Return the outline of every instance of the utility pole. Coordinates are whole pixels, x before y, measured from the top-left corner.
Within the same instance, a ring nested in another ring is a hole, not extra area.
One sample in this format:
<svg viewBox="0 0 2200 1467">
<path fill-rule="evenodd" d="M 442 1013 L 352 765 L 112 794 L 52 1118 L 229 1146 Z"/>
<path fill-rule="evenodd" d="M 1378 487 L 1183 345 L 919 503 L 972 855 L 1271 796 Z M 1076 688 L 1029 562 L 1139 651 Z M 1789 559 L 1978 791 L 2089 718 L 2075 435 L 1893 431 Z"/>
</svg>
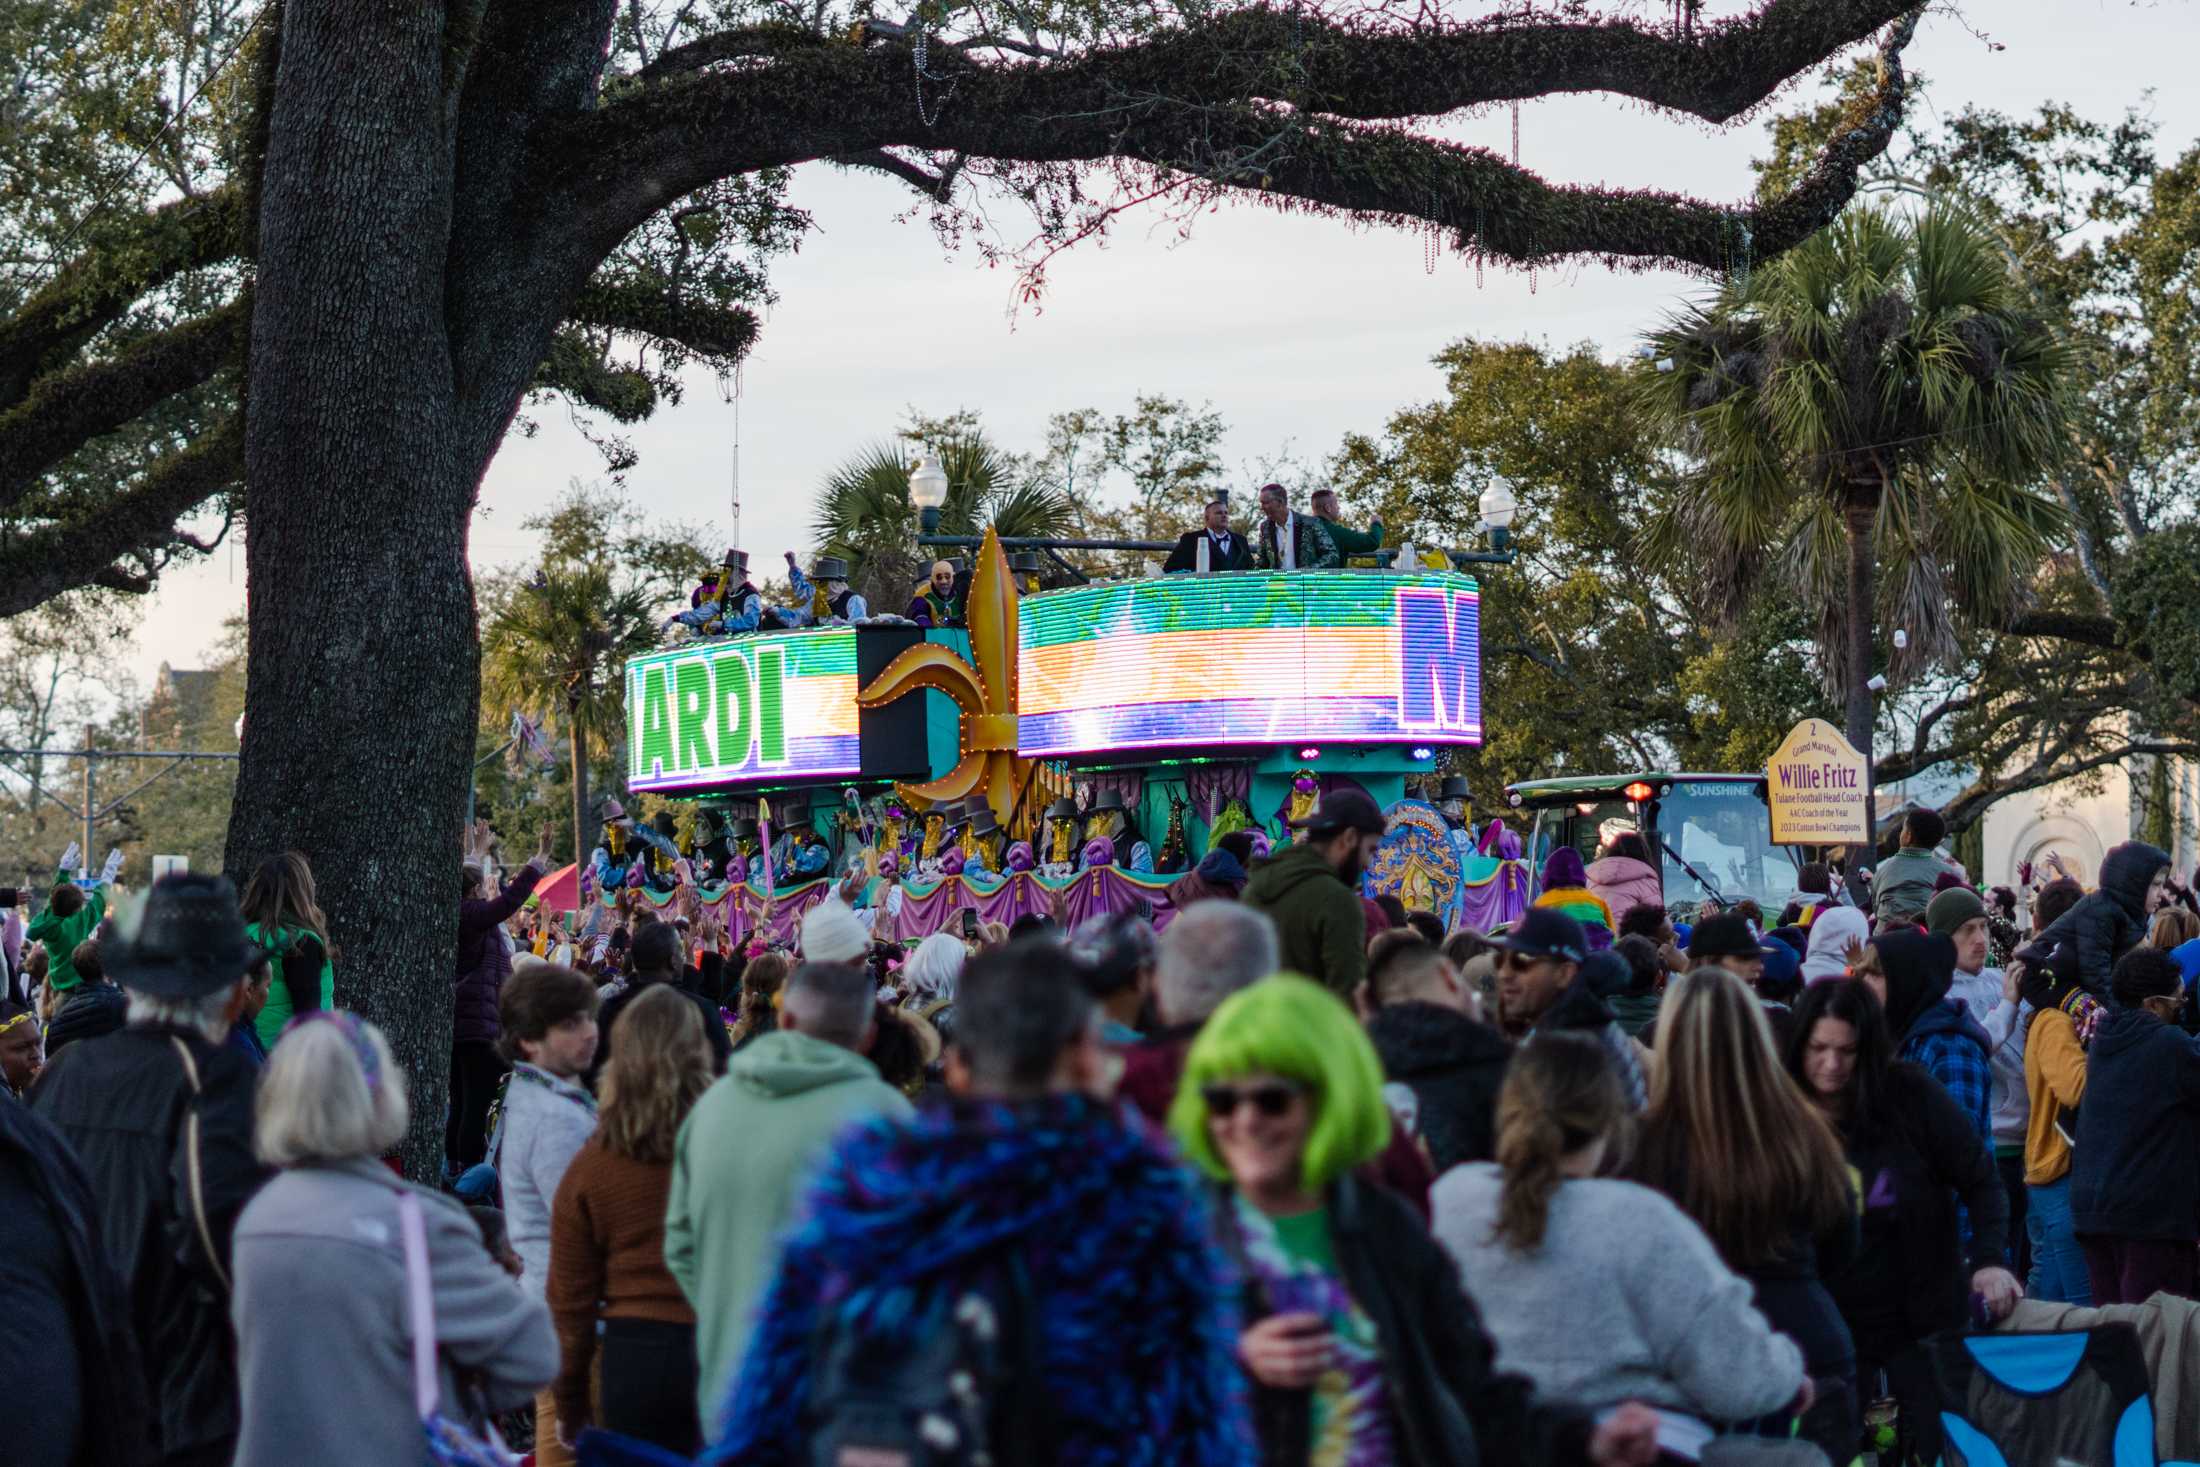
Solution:
<svg viewBox="0 0 2200 1467">
<path fill-rule="evenodd" d="M 97 809 L 96 796 L 96 772 L 97 760 L 92 754 L 96 731 L 94 725 L 87 723 L 82 747 L 86 751 L 84 761 L 84 776 L 82 852 L 79 877 L 88 876 L 93 868 L 94 854 L 94 829 Z"/>
<path fill-rule="evenodd" d="M 83 807 L 74 807 L 49 790 L 39 786 L 38 793 L 81 822 L 81 876 L 89 875 L 95 869 L 93 849 L 98 822 L 168 773 L 190 761 L 239 761 L 241 754 L 222 752 L 103 750 L 95 748 L 96 727 L 87 724 L 82 748 L 75 750 L 0 748 L 0 760 L 51 758 L 58 759 L 81 758 L 84 762 Z M 128 789 L 103 807 L 97 803 L 97 764 L 103 760 L 147 760 L 163 761 L 163 769 Z"/>
</svg>

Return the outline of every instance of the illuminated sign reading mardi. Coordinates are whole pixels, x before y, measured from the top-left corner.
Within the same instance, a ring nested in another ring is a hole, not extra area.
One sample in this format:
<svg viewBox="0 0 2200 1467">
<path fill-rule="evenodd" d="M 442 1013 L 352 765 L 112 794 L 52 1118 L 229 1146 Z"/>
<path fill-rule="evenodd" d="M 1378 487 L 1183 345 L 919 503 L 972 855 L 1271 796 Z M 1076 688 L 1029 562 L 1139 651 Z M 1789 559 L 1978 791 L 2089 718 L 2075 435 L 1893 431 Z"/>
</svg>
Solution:
<svg viewBox="0 0 2200 1467">
<path fill-rule="evenodd" d="M 765 777 L 790 780 L 859 773 L 862 766 L 856 691 L 858 679 L 856 632 L 849 630 L 811 630 L 713 641 L 637 658 L 626 666 L 630 789 L 666 790 Z"/>
<path fill-rule="evenodd" d="M 1027 598 L 1020 608 L 1019 753 L 1028 759 L 1124 749 L 1306 741 L 1480 743 L 1479 590 L 1472 579 L 1454 574 L 1330 571 L 1173 577 L 1070 589 Z"/>
</svg>

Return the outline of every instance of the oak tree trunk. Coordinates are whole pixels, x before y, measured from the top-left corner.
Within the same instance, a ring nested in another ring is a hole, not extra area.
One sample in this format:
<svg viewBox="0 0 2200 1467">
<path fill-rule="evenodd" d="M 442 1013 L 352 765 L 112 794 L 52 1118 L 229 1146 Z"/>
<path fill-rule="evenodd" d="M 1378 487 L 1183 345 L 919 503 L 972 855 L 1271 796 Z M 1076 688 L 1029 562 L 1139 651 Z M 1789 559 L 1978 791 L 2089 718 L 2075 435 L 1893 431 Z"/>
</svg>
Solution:
<svg viewBox="0 0 2200 1467">
<path fill-rule="evenodd" d="M 478 695 L 478 642 L 465 544 L 477 473 L 461 447 L 444 310 L 444 265 L 451 218 L 451 170 L 441 131 L 442 7 L 412 0 L 288 0 L 264 166 L 249 368 L 246 462 L 249 488 L 247 716 L 226 863 L 238 873 L 268 853 L 295 847 L 310 858 L 337 949 L 338 1000 L 382 1026 L 410 1080 L 412 1127 L 403 1153 L 409 1176 L 437 1176 L 447 1089 L 459 844 Z"/>
</svg>

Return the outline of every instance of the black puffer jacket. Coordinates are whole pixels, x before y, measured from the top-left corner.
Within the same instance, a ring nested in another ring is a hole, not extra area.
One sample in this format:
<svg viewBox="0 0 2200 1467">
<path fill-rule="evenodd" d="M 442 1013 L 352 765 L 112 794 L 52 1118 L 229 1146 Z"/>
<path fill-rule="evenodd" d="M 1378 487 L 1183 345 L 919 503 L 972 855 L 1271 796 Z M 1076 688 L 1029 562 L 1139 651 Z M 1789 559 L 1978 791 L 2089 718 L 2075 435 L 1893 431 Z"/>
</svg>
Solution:
<svg viewBox="0 0 2200 1467">
<path fill-rule="evenodd" d="M 1408 1002 L 1385 1006 L 1366 1026 L 1390 1082 L 1411 1091 L 1411 1124 L 1406 1128 L 1427 1144 L 1437 1174 L 1459 1164 L 1494 1159 L 1494 1111 L 1512 1048 L 1496 1030 L 1441 1004 Z M 1393 1113 L 1404 1109 L 1393 1096 Z"/>
<path fill-rule="evenodd" d="M 125 1293 L 100 1242 L 95 1198 L 82 1166 L 57 1131 L 24 1106 L 0 1099 L 0 1191 L 35 1210 L 36 1223 L 50 1230 L 45 1250 L 27 1236 L 11 1236 L 7 1270 L 0 1270 L 0 1313 L 21 1329 L 49 1319 L 59 1325 L 59 1334 L 42 1345 L 47 1351 L 73 1348 L 77 1356 L 68 1373 L 75 1390 L 75 1422 L 48 1408 L 60 1404 L 37 1398 L 14 1414 L 17 1430 L 29 1425 L 30 1440 L 11 1440 L 10 1460 L 56 1461 L 67 1448 L 41 1432 L 41 1424 L 62 1430 L 75 1425 L 74 1467 L 138 1467 L 153 1447 L 146 1387 Z M 41 1382 L 35 1376 L 14 1379 L 16 1391 L 38 1398 Z M 31 1250 L 56 1267 L 52 1273 L 31 1265 Z"/>
<path fill-rule="evenodd" d="M 459 911 L 459 937 L 454 984 L 454 1042 L 494 1043 L 500 1036 L 499 1002 L 502 984 L 511 972 L 511 959 L 495 929 L 520 910 L 544 873 L 531 863 L 523 867 L 497 897 L 462 901 Z"/>
<path fill-rule="evenodd" d="M 83 984 L 67 999 L 53 1017 L 45 1037 L 48 1062 L 69 1044 L 103 1036 L 121 1029 L 126 1019 L 128 1004 L 126 995 L 112 983 Z"/>
<path fill-rule="evenodd" d="M 2032 947 L 2042 954 L 2052 954 L 2065 941 L 2074 945 L 2078 957 L 2080 981 L 2093 996 L 2105 1002 L 2109 997 L 2109 982 L 2115 961 L 2145 936 L 2147 923 L 2144 898 L 2156 874 L 2171 864 L 2168 853 L 2140 841 L 2127 841 L 2112 848 L 2103 861 L 2098 888 L 2085 896 L 2035 938 Z"/>
<path fill-rule="evenodd" d="M 1495 1370 L 1494 1348 L 1449 1256 L 1401 1199 L 1347 1175 L 1331 1186 L 1327 1200 L 1338 1272 L 1353 1300 L 1373 1323 L 1385 1365 L 1398 1467 L 1566 1467 L 1585 1461 L 1590 1425 L 1587 1414 L 1536 1399 L 1530 1381 Z M 1249 1383 L 1263 1467 L 1306 1467 L 1311 1455 L 1311 1393 Z M 1243 1311 L 1248 1326 L 1275 1312 L 1261 1284 L 1251 1274 L 1233 1222 L 1235 1204 L 1222 1189 L 1215 1209 L 1220 1245 L 1244 1275 Z"/>
<path fill-rule="evenodd" d="M 32 1108 L 62 1134 L 82 1161 L 98 1205 L 98 1237 L 128 1293 L 132 1325 L 148 1374 L 162 1456 L 232 1438 L 240 1427 L 234 1344 L 224 1283 L 235 1220 L 267 1175 L 252 1155 L 254 1068 L 237 1052 L 192 1033 L 156 1027 L 135 1027 L 71 1046 L 44 1069 L 28 1096 Z M 172 1035 L 181 1037 L 192 1053 L 200 1079 L 199 1194 L 219 1261 L 209 1260 L 195 1227 L 183 1136 L 192 1096 Z"/>
</svg>

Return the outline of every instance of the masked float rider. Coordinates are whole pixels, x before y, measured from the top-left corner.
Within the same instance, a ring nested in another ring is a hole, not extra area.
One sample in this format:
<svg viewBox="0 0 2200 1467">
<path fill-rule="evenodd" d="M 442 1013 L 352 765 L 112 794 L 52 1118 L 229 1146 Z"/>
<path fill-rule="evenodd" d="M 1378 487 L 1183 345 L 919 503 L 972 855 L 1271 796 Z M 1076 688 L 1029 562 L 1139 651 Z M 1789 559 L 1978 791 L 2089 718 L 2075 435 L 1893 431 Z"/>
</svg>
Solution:
<svg viewBox="0 0 2200 1467">
<path fill-rule="evenodd" d="M 723 565 L 705 576 L 691 594 L 691 610 L 668 619 L 665 626 L 684 625 L 701 637 L 756 631 L 763 622 L 764 611 L 760 594 L 749 578 L 747 553 L 737 548 L 727 550 Z"/>
<path fill-rule="evenodd" d="M 866 600 L 849 588 L 847 562 L 838 556 L 821 556 L 814 562 L 810 575 L 804 576 L 792 551 L 786 552 L 790 581 L 801 605 L 773 609 L 781 624 L 787 627 L 844 626 L 869 618 Z"/>
<path fill-rule="evenodd" d="M 923 627 L 934 628 L 961 627 L 964 623 L 965 609 L 961 598 L 956 595 L 956 568 L 950 560 L 939 560 L 932 565 L 928 580 L 911 602 L 906 614 L 908 619 Z"/>
<path fill-rule="evenodd" d="M 1076 872 L 1080 846 L 1080 813 L 1074 800 L 1066 797 L 1055 800 L 1045 811 L 1040 873 L 1051 879 L 1064 879 Z"/>
<path fill-rule="evenodd" d="M 1151 850 L 1132 824 L 1120 791 L 1107 789 L 1098 794 L 1089 813 L 1084 833 L 1088 845 L 1095 839 L 1104 839 L 1110 842 L 1118 869 L 1149 874 L 1154 870 Z"/>
<path fill-rule="evenodd" d="M 993 812 L 988 804 L 979 801 L 972 806 L 962 844 L 964 856 L 963 874 L 993 878 L 999 876 L 1002 870 L 1000 857 L 1001 835 Z"/>
<path fill-rule="evenodd" d="M 598 897 L 614 894 L 625 885 L 632 871 L 637 854 L 632 838 L 633 823 L 617 800 L 606 800 L 601 807 L 602 829 L 600 843 L 591 856 L 590 872 Z"/>
</svg>

